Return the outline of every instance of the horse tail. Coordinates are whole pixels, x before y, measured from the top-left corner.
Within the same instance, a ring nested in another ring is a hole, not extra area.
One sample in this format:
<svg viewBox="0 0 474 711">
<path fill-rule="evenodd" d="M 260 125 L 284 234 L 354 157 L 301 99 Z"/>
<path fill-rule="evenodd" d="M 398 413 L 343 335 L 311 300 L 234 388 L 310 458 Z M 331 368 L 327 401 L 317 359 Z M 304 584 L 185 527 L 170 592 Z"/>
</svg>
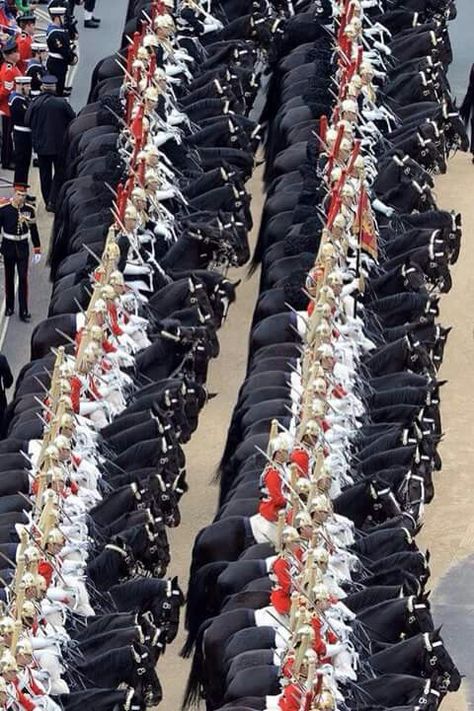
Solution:
<svg viewBox="0 0 474 711">
<path fill-rule="evenodd" d="M 204 673 L 204 662 L 203 643 L 204 633 L 210 625 L 213 620 L 207 620 L 201 627 L 198 632 L 196 639 L 195 650 L 188 679 L 185 690 L 182 706 L 182 711 L 186 711 L 192 707 L 198 706 L 202 696 L 201 689 Z"/>
<path fill-rule="evenodd" d="M 212 593 L 216 588 L 217 579 L 220 574 L 227 566 L 227 562 L 208 563 L 194 575 L 190 580 L 188 590 L 186 607 L 185 626 L 188 632 L 187 638 L 179 654 L 183 658 L 187 658 L 191 655 L 200 627 L 206 619 L 212 616 L 218 611 L 212 608 L 218 603 L 212 595 Z"/>
<path fill-rule="evenodd" d="M 217 484 L 221 479 L 224 471 L 238 443 L 238 438 L 240 431 L 240 416 L 238 416 L 236 408 L 235 407 L 233 416 L 227 432 L 227 437 L 222 456 L 217 468 L 212 479 L 212 484 Z"/>
</svg>

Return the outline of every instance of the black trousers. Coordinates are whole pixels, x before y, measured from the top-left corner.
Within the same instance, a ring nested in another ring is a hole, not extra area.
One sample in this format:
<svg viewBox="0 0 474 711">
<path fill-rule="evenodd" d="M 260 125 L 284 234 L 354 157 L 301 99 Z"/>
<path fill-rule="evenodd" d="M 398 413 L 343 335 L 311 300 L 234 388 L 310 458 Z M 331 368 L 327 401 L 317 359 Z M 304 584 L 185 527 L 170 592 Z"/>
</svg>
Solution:
<svg viewBox="0 0 474 711">
<path fill-rule="evenodd" d="M 84 10 L 88 12 L 93 12 L 95 8 L 96 0 L 85 0 L 84 5 Z"/>
<path fill-rule="evenodd" d="M 14 183 L 28 183 L 29 170 L 30 168 L 32 153 L 32 142 L 31 133 L 19 131 L 14 129 L 13 132 L 13 150 L 15 166 L 14 179 Z"/>
<path fill-rule="evenodd" d="M 43 199 L 46 205 L 50 204 L 55 207 L 58 194 L 61 188 L 64 178 L 63 157 L 56 155 L 38 155 L 38 159 L 40 176 L 40 182 Z"/>
<path fill-rule="evenodd" d="M 18 274 L 18 288 L 19 310 L 21 316 L 28 312 L 28 277 L 29 255 L 29 249 L 24 254 L 23 249 L 21 254 L 13 255 L 4 255 L 5 293 L 6 305 L 6 309 L 14 309 L 15 293 L 15 267 Z"/>
<path fill-rule="evenodd" d="M 12 123 L 10 117 L 2 115 L 2 131 L 1 154 L 1 164 L 3 168 L 8 169 L 12 162 L 13 155 L 12 132 Z"/>
<path fill-rule="evenodd" d="M 68 70 L 68 64 L 65 60 L 49 57 L 46 64 L 47 74 L 51 75 L 56 76 L 57 80 L 57 85 L 56 94 L 63 97 L 66 78 Z"/>
</svg>

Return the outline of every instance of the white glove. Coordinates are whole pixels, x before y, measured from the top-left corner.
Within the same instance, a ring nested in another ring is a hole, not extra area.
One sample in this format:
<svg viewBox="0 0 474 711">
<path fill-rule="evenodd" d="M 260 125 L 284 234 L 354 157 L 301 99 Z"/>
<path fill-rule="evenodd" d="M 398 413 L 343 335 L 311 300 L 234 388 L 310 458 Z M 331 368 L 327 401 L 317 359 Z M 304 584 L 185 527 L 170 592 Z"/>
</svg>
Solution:
<svg viewBox="0 0 474 711">
<path fill-rule="evenodd" d="M 42 257 L 42 255 L 41 253 L 37 253 L 35 252 L 32 256 L 32 263 L 36 265 L 37 264 L 41 261 Z"/>
</svg>

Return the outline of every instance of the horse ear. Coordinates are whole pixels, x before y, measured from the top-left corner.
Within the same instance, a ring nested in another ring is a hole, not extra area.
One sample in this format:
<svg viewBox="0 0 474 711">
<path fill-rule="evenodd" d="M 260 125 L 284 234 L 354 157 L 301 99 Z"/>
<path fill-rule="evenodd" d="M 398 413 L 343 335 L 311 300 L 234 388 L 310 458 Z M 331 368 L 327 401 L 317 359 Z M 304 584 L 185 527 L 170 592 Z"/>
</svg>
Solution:
<svg viewBox="0 0 474 711">
<path fill-rule="evenodd" d="M 439 380 L 437 383 L 438 388 L 440 388 L 444 386 L 448 381 L 447 379 L 443 380 Z"/>
<path fill-rule="evenodd" d="M 431 590 L 429 590 L 424 593 L 424 600 L 427 601 L 428 601 L 429 598 L 431 594 Z"/>
<path fill-rule="evenodd" d="M 141 657 L 136 647 L 135 643 L 132 643 L 131 646 L 131 652 L 134 659 L 137 664 L 139 664 L 141 661 Z"/>
<path fill-rule="evenodd" d="M 430 557 L 431 555 L 429 549 L 427 549 L 425 554 L 426 562 L 428 563 L 430 561 Z"/>
<path fill-rule="evenodd" d="M 235 282 L 232 282 L 232 286 L 236 289 L 241 283 L 241 281 L 243 280 L 239 279 Z"/>
<path fill-rule="evenodd" d="M 174 576 L 171 581 L 172 587 L 173 589 L 177 589 L 178 587 L 178 577 L 176 576 Z"/>
<path fill-rule="evenodd" d="M 435 638 L 439 639 L 440 637 L 441 630 L 443 626 L 444 625 L 441 625 L 437 628 L 435 628 L 433 633 L 435 637 Z"/>
</svg>

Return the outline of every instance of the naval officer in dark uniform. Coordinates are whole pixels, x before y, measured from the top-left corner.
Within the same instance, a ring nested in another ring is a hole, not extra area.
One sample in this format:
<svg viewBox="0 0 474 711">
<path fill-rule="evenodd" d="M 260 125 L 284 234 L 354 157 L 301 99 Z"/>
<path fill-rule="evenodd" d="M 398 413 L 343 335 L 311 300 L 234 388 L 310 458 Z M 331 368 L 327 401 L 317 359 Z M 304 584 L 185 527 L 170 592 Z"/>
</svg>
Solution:
<svg viewBox="0 0 474 711">
<path fill-rule="evenodd" d="M 15 267 L 18 274 L 19 315 L 22 321 L 29 322 L 31 318 L 28 308 L 28 285 L 29 243 L 30 237 L 33 244 L 34 250 L 33 262 L 38 263 L 41 258 L 41 250 L 40 239 L 36 222 L 36 214 L 34 206 L 27 202 L 27 185 L 15 185 L 13 198 L 0 206 L 0 227 L 2 239 L 0 250 L 4 260 L 6 309 L 5 316 L 11 316 L 14 312 L 15 286 Z"/>
<path fill-rule="evenodd" d="M 9 103 L 11 119 L 13 139 L 13 152 L 15 165 L 14 184 L 27 184 L 32 154 L 32 147 L 31 128 L 25 126 L 25 117 L 30 101 L 30 92 L 32 79 L 28 76 L 20 76 L 15 79 L 15 89 L 9 97 Z"/>
<path fill-rule="evenodd" d="M 56 96 L 56 77 L 47 75 L 42 79 L 42 94 L 31 102 L 24 119 L 25 126 L 32 128 L 32 143 L 38 159 L 42 195 L 48 211 L 54 211 L 58 194 L 64 179 L 64 157 L 65 139 L 70 122 L 75 118 L 75 112 L 65 98 Z"/>
<path fill-rule="evenodd" d="M 58 96 L 63 96 L 68 67 L 76 61 L 76 57 L 71 45 L 69 32 L 64 25 L 64 19 L 66 12 L 66 7 L 50 7 L 49 11 L 51 18 L 51 22 L 47 29 L 46 36 L 48 51 L 47 70 L 49 74 L 57 77 L 57 92 Z"/>
</svg>

